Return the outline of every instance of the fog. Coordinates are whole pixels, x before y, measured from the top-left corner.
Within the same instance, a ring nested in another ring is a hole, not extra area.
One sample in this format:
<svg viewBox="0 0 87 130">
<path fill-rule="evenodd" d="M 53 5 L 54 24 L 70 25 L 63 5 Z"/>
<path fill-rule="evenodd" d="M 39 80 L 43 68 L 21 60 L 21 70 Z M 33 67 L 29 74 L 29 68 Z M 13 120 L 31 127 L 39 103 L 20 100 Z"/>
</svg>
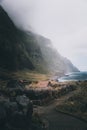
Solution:
<svg viewBox="0 0 87 130">
<path fill-rule="evenodd" d="M 87 54 L 87 35 L 86 37 L 87 31 L 87 1 L 85 0 L 41 0 L 3 0 L 2 4 L 4 8 L 8 13 L 13 20 L 16 25 L 22 29 L 29 30 L 31 30 L 50 39 L 52 39 L 51 40 L 53 44 L 60 53 L 62 55 L 68 58 L 81 70 L 87 70 L 87 60 L 86 62 Z"/>
<path fill-rule="evenodd" d="M 0 0 L 0 5 L 1 3 L 1 2 L 4 0 Z"/>
</svg>

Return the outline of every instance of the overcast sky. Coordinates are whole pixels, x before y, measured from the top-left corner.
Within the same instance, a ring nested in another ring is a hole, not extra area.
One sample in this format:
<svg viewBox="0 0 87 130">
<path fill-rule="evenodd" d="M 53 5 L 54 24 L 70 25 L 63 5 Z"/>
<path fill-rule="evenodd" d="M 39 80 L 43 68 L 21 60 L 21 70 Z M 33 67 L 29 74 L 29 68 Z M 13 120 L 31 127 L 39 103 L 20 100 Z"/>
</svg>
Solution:
<svg viewBox="0 0 87 130">
<path fill-rule="evenodd" d="M 16 24 L 18 26 L 22 28 L 31 30 L 31 29 L 37 33 L 38 33 L 52 40 L 53 45 L 57 48 L 60 53 L 61 54 L 66 57 L 70 59 L 79 69 L 83 70 L 87 70 L 87 59 L 86 61 L 87 55 L 87 1 L 85 0 L 3 0 L 3 5 Z"/>
</svg>

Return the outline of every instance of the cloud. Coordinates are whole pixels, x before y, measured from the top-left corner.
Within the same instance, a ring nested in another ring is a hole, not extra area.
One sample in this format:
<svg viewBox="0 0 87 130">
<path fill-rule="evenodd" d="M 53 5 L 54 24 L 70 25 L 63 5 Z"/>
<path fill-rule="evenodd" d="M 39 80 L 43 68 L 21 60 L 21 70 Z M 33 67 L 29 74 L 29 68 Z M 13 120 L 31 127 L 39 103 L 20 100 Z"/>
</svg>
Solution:
<svg viewBox="0 0 87 130">
<path fill-rule="evenodd" d="M 85 69 L 87 70 L 86 65 L 87 67 L 87 62 L 85 59 L 83 63 L 83 61 L 87 56 L 86 49 L 87 51 L 87 35 L 86 37 L 87 31 L 87 1 L 85 0 L 72 0 L 74 1 L 68 0 L 14 0 L 16 1 L 8 0 L 4 0 L 3 3 L 3 7 L 6 9 L 10 16 L 13 20 L 16 25 L 21 28 L 26 29 L 32 30 L 38 33 L 51 39 L 53 43 L 53 44 L 58 50 L 61 54 L 71 59 L 75 65 L 84 70 Z M 84 62 L 84 67 L 83 65 Z"/>
<path fill-rule="evenodd" d="M 4 0 L 0 0 L 0 5 L 1 3 L 1 2 Z"/>
<path fill-rule="evenodd" d="M 27 30 L 27 29 L 30 30 L 31 30 L 31 26 L 30 26 L 33 20 L 33 16 L 34 6 L 34 0 L 14 0 L 16 1 L 8 0 L 4 0 L 2 4 L 2 5 L 4 8 L 8 13 L 11 18 L 16 25 L 17 26 L 20 28 Z"/>
</svg>

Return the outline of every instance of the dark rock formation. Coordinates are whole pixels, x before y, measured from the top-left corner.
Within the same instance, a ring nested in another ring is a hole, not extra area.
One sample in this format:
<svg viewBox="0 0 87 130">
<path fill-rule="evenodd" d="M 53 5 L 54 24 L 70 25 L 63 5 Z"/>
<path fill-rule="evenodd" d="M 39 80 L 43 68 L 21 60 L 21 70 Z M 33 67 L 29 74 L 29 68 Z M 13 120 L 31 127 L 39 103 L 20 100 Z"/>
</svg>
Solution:
<svg viewBox="0 0 87 130">
<path fill-rule="evenodd" d="M 6 90 L 7 94 L 11 97 L 14 97 L 18 95 L 22 95 L 24 91 L 24 86 L 23 81 L 19 80 L 10 80 L 7 84 Z"/>
<path fill-rule="evenodd" d="M 39 46 L 37 45 L 36 44 L 35 38 L 32 35 L 32 33 L 30 33 L 30 36 L 26 33 L 16 28 L 15 26 L 7 14 L 2 8 L 1 6 L 0 9 L 0 68 L 3 68 L 9 70 L 17 70 L 21 69 L 19 70 L 26 68 L 32 70 L 36 69 L 35 68 L 35 67 L 32 61 L 33 57 L 32 54 L 37 53 L 35 54 L 40 55 L 41 59 L 42 59 L 42 58 Z"/>
<path fill-rule="evenodd" d="M 0 130 L 3 129 L 12 130 L 16 129 L 17 130 L 25 130 L 23 129 L 29 130 L 31 128 L 32 124 L 32 120 L 33 106 L 32 102 L 24 95 L 20 96 L 16 96 L 18 97 L 13 101 L 7 100 L 9 101 L 3 101 L 5 100 L 0 101 Z"/>
</svg>

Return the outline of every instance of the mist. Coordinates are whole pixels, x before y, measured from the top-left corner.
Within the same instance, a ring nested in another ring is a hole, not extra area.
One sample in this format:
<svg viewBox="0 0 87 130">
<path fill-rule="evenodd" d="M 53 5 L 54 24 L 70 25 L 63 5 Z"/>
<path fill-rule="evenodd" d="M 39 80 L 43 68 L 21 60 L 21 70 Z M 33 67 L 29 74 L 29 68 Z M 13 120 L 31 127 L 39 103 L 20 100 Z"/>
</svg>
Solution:
<svg viewBox="0 0 87 130">
<path fill-rule="evenodd" d="M 1 3 L 1 2 L 4 0 L 0 0 L 0 5 Z"/>
<path fill-rule="evenodd" d="M 44 36 L 50 39 L 52 39 L 51 40 L 53 44 L 59 52 L 62 55 L 70 59 L 74 65 L 75 65 L 81 70 L 87 70 L 87 60 L 86 62 L 87 54 L 87 35 L 86 37 L 87 31 L 87 2 L 84 0 L 72 0 L 74 1 L 68 0 L 43 0 L 45 1 L 39 0 L 14 0 L 16 1 L 8 0 L 3 0 L 3 2 L 1 3 L 4 8 L 8 13 L 11 18 L 14 22 L 16 26 L 24 30 L 29 30 Z"/>
</svg>

